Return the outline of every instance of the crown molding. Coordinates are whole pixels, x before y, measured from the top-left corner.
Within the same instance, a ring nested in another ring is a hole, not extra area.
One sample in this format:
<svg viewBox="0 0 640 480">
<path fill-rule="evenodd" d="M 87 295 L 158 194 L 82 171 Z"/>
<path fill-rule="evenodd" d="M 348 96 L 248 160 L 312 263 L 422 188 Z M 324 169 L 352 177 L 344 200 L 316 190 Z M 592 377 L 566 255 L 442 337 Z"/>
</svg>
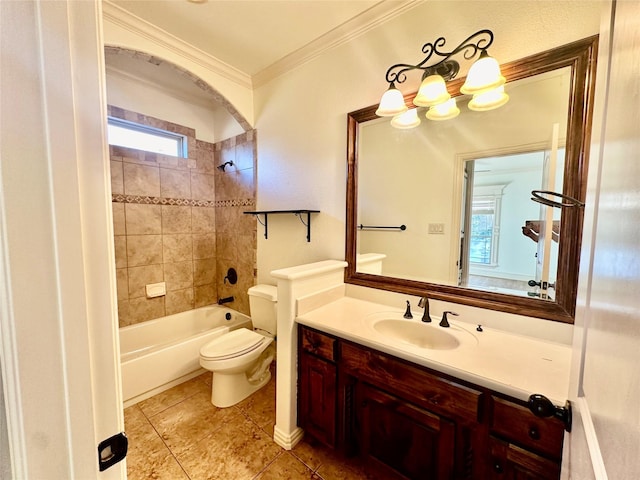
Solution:
<svg viewBox="0 0 640 480">
<path fill-rule="evenodd" d="M 393 0 L 382 0 L 377 4 L 318 38 L 267 67 L 253 76 L 253 88 L 259 87 L 287 72 L 334 48 L 344 44 L 364 34 L 382 24 L 400 15 L 424 2 L 424 0 L 409 0 L 400 2 Z"/>
<path fill-rule="evenodd" d="M 243 72 L 197 48 L 160 28 L 132 14 L 107 0 L 103 0 L 102 5 L 103 17 L 104 19 L 148 40 L 167 50 L 192 62 L 245 88 L 253 89 L 252 78 Z"/>
</svg>

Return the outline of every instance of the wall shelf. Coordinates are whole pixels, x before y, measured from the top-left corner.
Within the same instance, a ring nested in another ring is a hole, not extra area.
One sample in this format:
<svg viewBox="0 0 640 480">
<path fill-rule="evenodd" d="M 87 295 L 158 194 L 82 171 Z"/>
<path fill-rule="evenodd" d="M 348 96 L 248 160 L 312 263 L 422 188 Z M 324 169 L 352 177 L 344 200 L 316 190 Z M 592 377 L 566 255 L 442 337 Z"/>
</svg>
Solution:
<svg viewBox="0 0 640 480">
<path fill-rule="evenodd" d="M 310 242 L 311 224 L 311 213 L 319 213 L 319 210 L 313 210 L 299 209 L 297 210 L 272 210 L 250 211 L 243 212 L 244 214 L 255 215 L 258 222 L 264 226 L 264 236 L 266 240 L 268 237 L 268 215 L 275 214 L 295 214 L 307 228 L 307 242 Z M 264 222 L 260 219 L 260 215 L 264 215 Z M 306 223 L 302 216 L 306 214 Z"/>
</svg>

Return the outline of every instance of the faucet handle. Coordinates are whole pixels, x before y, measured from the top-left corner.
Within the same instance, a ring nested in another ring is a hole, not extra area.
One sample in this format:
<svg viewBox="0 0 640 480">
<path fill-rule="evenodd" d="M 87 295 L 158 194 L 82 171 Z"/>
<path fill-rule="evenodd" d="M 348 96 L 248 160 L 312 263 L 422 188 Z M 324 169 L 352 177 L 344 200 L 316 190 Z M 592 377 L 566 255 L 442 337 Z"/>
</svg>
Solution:
<svg viewBox="0 0 640 480">
<path fill-rule="evenodd" d="M 406 303 L 406 310 L 403 316 L 407 319 L 412 319 L 413 317 L 411 310 L 410 301 L 407 300 Z"/>
<path fill-rule="evenodd" d="M 446 328 L 450 327 L 447 316 L 449 314 L 456 316 L 460 315 L 459 314 L 451 311 L 446 311 L 444 312 L 443 313 L 442 318 L 439 324 L 439 326 Z"/>
</svg>

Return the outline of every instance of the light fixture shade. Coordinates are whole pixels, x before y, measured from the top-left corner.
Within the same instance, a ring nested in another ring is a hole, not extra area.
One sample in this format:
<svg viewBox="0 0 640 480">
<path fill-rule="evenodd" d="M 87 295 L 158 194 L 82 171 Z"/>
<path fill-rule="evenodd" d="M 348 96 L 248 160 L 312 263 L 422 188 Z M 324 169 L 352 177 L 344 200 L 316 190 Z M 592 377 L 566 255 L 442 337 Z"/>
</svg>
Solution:
<svg viewBox="0 0 640 480">
<path fill-rule="evenodd" d="M 460 89 L 461 93 L 466 94 L 476 95 L 503 85 L 507 80 L 502 76 L 498 62 L 494 58 L 489 56 L 486 51 L 483 51 L 478 59 L 471 67 L 467 76 L 464 84 Z"/>
<path fill-rule="evenodd" d="M 388 90 L 383 94 L 378 107 L 375 113 L 379 116 L 383 117 L 390 116 L 394 116 L 405 112 L 409 109 L 405 104 L 402 93 L 397 89 L 393 83 L 391 83 Z"/>
<path fill-rule="evenodd" d="M 423 80 L 420 86 L 417 94 L 413 101 L 416 106 L 429 107 L 445 102 L 451 97 L 447 90 L 444 79 L 439 75 L 430 75 Z"/>
<path fill-rule="evenodd" d="M 486 111 L 495 109 L 500 107 L 507 103 L 509 99 L 509 95 L 505 93 L 503 85 L 496 88 L 479 94 L 474 95 L 468 106 L 469 109 L 475 111 Z"/>
<path fill-rule="evenodd" d="M 445 102 L 431 107 L 426 113 L 426 118 L 439 121 L 452 119 L 456 117 L 460 114 L 460 111 L 456 104 L 455 98 L 451 98 Z"/>
<path fill-rule="evenodd" d="M 401 114 L 394 116 L 391 121 L 391 125 L 396 128 L 401 129 L 409 129 L 417 127 L 422 122 L 418 116 L 416 108 L 412 108 Z"/>
</svg>

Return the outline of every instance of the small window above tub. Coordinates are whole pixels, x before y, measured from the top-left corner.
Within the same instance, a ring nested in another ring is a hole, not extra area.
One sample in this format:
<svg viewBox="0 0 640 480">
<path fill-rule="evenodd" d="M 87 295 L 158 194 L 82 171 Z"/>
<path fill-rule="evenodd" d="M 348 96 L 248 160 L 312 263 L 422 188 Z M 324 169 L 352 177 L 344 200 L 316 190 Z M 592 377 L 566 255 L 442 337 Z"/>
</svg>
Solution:
<svg viewBox="0 0 640 480">
<path fill-rule="evenodd" d="M 108 117 L 108 140 L 109 144 L 167 155 L 185 158 L 187 157 L 187 138 L 183 135 L 148 126 L 112 117 Z"/>
</svg>

